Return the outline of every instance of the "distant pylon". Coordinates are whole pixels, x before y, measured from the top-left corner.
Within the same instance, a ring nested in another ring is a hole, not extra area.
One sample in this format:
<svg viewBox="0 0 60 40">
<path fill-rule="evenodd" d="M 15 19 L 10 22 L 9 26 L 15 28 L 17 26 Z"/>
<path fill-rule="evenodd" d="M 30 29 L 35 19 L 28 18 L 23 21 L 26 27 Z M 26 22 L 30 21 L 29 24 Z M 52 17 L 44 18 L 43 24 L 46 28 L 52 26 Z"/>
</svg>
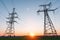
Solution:
<svg viewBox="0 0 60 40">
<path fill-rule="evenodd" d="M 5 33 L 9 36 L 15 36 L 15 32 L 14 23 L 16 22 L 15 19 L 16 18 L 18 18 L 18 16 L 15 16 L 18 14 L 15 12 L 15 8 L 13 8 L 13 12 L 11 13 L 9 13 L 9 17 L 6 19 L 8 19 L 7 24 L 8 22 L 8 26 L 6 30 L 5 29 Z"/>
<path fill-rule="evenodd" d="M 51 20 L 48 14 L 49 11 L 54 11 L 58 8 L 54 9 L 50 9 L 51 3 L 52 2 L 48 3 L 50 4 L 40 5 L 41 6 L 45 9 L 36 11 L 39 13 L 40 12 L 44 12 L 44 35 L 46 36 L 49 35 L 47 36 L 57 35 L 57 33 Z"/>
</svg>

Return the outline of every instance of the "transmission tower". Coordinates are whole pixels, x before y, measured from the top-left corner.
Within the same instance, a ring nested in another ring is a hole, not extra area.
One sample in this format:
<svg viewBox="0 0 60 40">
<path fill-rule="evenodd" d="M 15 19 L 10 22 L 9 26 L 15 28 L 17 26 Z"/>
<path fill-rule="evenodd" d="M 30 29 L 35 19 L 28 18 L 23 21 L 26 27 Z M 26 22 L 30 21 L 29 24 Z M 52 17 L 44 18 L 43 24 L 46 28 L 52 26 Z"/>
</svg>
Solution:
<svg viewBox="0 0 60 40">
<path fill-rule="evenodd" d="M 15 19 L 16 18 L 18 18 L 16 11 L 15 13 L 15 9 L 14 7 L 12 13 L 9 13 L 9 17 L 6 19 L 8 19 L 7 24 L 8 22 L 8 26 L 5 32 L 8 36 L 15 36 L 15 32 L 14 23 L 16 22 Z"/>
<path fill-rule="evenodd" d="M 49 4 L 41 5 L 39 6 L 43 7 L 43 10 L 38 10 L 37 13 L 42 12 L 44 12 L 44 35 L 46 36 L 49 35 L 47 36 L 57 35 L 57 33 L 53 24 L 48 14 L 49 11 L 54 11 L 58 8 L 54 9 L 50 9 L 51 3 L 51 1 Z"/>
</svg>

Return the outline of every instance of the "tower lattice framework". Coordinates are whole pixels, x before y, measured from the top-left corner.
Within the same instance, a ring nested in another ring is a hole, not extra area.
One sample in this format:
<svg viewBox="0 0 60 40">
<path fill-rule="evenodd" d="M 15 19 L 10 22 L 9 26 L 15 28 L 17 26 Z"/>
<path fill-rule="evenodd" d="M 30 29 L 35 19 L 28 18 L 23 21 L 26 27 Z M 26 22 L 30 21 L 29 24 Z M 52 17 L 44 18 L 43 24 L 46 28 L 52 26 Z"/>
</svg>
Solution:
<svg viewBox="0 0 60 40">
<path fill-rule="evenodd" d="M 44 8 L 42 9 L 44 10 L 40 10 L 36 11 L 39 13 L 40 12 L 44 12 L 44 35 L 48 36 L 47 35 L 49 36 L 53 35 L 57 35 L 57 34 L 56 30 L 53 24 L 51 19 L 50 18 L 48 14 L 49 11 L 54 11 L 58 8 L 54 9 L 50 9 L 51 3 L 43 5 L 39 5 Z M 47 9 L 47 7 L 48 7 L 48 8 Z"/>
<path fill-rule="evenodd" d="M 15 9 L 14 7 L 12 13 L 9 13 L 9 17 L 6 19 L 8 19 L 7 24 L 8 22 L 8 26 L 6 30 L 5 29 L 5 33 L 9 36 L 15 36 L 15 32 L 14 23 L 16 22 L 15 19 L 16 18 L 18 18 L 16 11 L 15 13 Z"/>
</svg>

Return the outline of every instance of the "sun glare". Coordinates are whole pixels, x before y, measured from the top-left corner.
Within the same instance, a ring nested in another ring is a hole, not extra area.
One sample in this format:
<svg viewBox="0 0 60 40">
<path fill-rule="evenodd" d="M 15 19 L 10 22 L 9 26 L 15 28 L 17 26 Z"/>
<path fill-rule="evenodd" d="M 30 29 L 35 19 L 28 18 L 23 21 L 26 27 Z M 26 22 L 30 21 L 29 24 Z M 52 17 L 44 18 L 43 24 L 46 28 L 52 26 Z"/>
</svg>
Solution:
<svg viewBox="0 0 60 40">
<path fill-rule="evenodd" d="M 34 33 L 30 33 L 30 36 L 33 37 L 36 35 Z"/>
</svg>

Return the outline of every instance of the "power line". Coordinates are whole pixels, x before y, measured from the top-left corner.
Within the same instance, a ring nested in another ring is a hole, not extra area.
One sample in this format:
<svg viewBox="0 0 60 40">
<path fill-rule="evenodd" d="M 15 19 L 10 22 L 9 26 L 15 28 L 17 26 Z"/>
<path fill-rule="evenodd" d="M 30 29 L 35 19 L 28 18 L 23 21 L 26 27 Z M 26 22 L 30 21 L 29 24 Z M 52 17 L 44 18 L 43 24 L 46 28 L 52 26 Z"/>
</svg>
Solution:
<svg viewBox="0 0 60 40">
<path fill-rule="evenodd" d="M 1 0 L 0 1 L 3 5 L 9 14 L 9 11 L 7 7 L 3 1 Z"/>
<path fill-rule="evenodd" d="M 3 18 L 5 18 L 0 11 L 0 17 L 1 19 L 7 21 Z"/>
</svg>

